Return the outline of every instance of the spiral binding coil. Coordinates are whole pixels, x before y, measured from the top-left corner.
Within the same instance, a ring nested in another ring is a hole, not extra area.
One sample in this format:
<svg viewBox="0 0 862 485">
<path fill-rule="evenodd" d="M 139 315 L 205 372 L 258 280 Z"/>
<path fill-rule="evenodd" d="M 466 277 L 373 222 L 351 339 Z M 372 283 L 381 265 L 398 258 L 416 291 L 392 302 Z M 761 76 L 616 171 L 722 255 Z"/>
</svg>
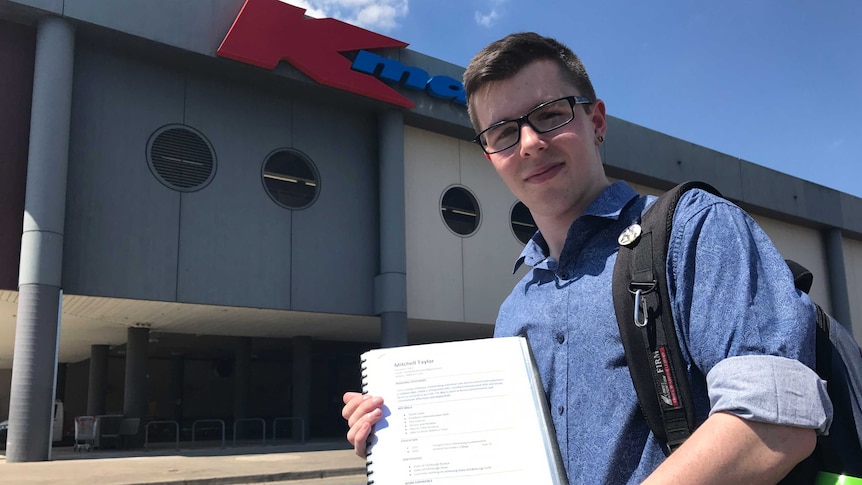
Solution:
<svg viewBox="0 0 862 485">
<path fill-rule="evenodd" d="M 366 475 L 367 485 L 372 485 L 375 483 L 371 476 L 374 472 L 372 468 L 373 461 L 368 458 L 372 456 L 371 447 L 372 447 L 371 432 L 366 442 Z M 365 365 L 366 359 L 360 359 L 361 367 L 360 365 L 361 373 L 361 384 L 362 394 L 365 395 L 368 393 L 367 386 L 367 376 L 366 372 L 367 366 Z"/>
<path fill-rule="evenodd" d="M 360 365 L 361 375 L 361 387 L 363 395 L 367 394 L 367 376 L 366 372 L 367 366 L 365 365 L 366 359 L 360 359 L 361 367 Z"/>
</svg>

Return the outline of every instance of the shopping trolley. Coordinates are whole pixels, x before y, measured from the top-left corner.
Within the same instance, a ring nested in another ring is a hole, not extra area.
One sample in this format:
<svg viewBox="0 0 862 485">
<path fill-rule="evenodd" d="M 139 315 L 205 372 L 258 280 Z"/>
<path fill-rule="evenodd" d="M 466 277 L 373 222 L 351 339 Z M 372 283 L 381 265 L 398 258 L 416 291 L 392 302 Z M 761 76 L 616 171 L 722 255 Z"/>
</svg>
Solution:
<svg viewBox="0 0 862 485">
<path fill-rule="evenodd" d="M 95 416 L 77 416 L 74 421 L 75 435 L 75 443 L 72 451 L 82 451 L 80 450 L 90 451 L 95 447 L 98 430 L 98 421 Z"/>
</svg>

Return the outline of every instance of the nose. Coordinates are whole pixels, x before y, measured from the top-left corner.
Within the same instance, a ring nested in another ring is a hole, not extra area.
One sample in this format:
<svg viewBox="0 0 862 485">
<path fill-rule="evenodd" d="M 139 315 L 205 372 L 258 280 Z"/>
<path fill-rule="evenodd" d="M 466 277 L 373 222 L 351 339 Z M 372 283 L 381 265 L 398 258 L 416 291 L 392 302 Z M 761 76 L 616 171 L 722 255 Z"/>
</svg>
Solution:
<svg viewBox="0 0 862 485">
<path fill-rule="evenodd" d="M 529 157 L 534 156 L 547 148 L 547 144 L 540 134 L 533 129 L 528 123 L 524 123 L 520 128 L 520 153 L 522 157 Z"/>
</svg>

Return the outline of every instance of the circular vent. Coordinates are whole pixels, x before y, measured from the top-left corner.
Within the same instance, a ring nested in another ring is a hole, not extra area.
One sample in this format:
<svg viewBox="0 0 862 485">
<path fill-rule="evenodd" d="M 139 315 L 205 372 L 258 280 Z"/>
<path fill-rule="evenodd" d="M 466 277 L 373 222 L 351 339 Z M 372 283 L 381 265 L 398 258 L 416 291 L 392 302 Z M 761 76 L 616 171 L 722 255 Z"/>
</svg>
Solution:
<svg viewBox="0 0 862 485">
<path fill-rule="evenodd" d="M 148 163 L 153 173 L 160 182 L 174 190 L 188 192 L 198 190 L 206 186 L 213 178 L 215 171 L 215 159 L 214 152 L 210 144 L 202 134 L 185 125 L 170 125 L 161 128 L 152 135 L 148 144 Z"/>
<path fill-rule="evenodd" d="M 513 232 L 518 240 L 526 245 L 538 229 L 528 208 L 521 202 L 519 201 L 512 207 L 510 219 Z"/>
<path fill-rule="evenodd" d="M 294 149 L 280 149 L 269 155 L 264 163 L 262 174 L 264 187 L 271 198 L 278 204 L 289 209 L 303 209 L 314 203 L 319 193 L 320 184 L 319 175 L 314 165 L 306 155 Z"/>
<path fill-rule="evenodd" d="M 445 191 L 442 197 L 440 205 L 441 214 L 446 225 L 451 231 L 460 236 L 469 236 L 476 232 L 480 223 L 480 211 L 478 202 L 474 195 L 466 188 L 462 186 L 452 186 Z"/>
</svg>

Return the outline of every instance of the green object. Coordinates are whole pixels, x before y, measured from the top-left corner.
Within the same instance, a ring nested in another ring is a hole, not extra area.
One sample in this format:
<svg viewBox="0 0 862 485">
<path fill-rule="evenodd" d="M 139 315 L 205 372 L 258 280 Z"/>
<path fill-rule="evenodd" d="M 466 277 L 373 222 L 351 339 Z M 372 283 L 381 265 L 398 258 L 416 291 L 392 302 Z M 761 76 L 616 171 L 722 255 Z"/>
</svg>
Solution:
<svg viewBox="0 0 862 485">
<path fill-rule="evenodd" d="M 817 478 L 815 485 L 862 485 L 862 478 L 858 478 L 844 475 L 840 475 L 824 472 L 819 472 Z"/>
</svg>

